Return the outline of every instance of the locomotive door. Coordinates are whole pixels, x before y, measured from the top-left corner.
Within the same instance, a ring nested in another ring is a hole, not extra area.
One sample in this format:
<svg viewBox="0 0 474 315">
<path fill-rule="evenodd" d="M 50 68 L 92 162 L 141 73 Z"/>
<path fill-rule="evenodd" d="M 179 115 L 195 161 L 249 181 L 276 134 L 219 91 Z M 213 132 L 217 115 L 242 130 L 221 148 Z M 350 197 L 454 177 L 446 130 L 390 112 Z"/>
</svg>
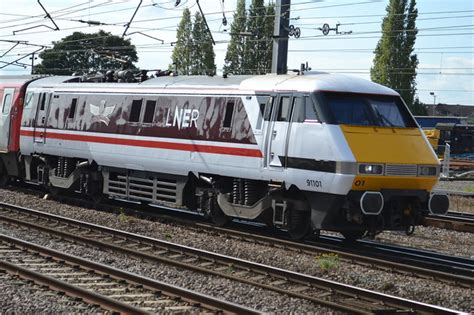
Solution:
<svg viewBox="0 0 474 315">
<path fill-rule="evenodd" d="M 269 137 L 268 158 L 268 164 L 270 167 L 279 168 L 285 167 L 286 163 L 287 147 L 287 136 L 290 122 L 291 106 L 291 95 L 280 95 L 277 102 L 273 108 L 270 127 L 268 137 Z"/>
<path fill-rule="evenodd" d="M 47 117 L 49 110 L 49 106 L 51 94 L 49 93 L 40 93 L 38 100 L 37 107 L 36 117 L 35 121 L 34 138 L 34 142 L 40 144 L 45 143 L 46 127 L 46 123 Z"/>
<path fill-rule="evenodd" d="M 8 147 L 10 135 L 10 110 L 12 106 L 13 102 L 14 94 L 14 88 L 5 88 L 3 92 L 4 92 L 2 97 L 0 100 L 0 108 L 1 112 L 0 121 L 0 133 L 3 137 L 0 137 L 0 152 L 8 152 Z"/>
</svg>

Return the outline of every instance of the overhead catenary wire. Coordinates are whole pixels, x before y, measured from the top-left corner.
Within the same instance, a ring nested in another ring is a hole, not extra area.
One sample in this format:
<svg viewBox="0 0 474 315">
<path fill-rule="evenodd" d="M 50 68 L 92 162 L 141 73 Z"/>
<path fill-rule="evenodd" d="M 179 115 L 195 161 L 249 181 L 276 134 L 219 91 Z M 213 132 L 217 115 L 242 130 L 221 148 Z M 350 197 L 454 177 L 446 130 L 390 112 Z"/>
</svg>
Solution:
<svg viewBox="0 0 474 315">
<path fill-rule="evenodd" d="M 472 36 L 472 32 L 460 30 L 461 26 L 451 25 L 452 29 L 450 30 L 445 27 L 444 31 L 439 30 L 435 32 L 435 30 L 430 31 L 426 30 L 426 32 L 420 28 L 417 36 L 421 37 L 440 36 L 446 37 L 453 36 Z M 369 38 L 378 39 L 380 36 L 364 36 L 364 31 L 350 36 L 341 36 L 337 37 L 330 36 L 326 37 L 310 34 L 303 36 L 300 40 L 311 42 L 315 42 L 319 40 L 340 40 L 340 41 L 348 39 L 357 40 L 363 40 Z M 171 42 L 166 41 L 162 43 L 149 44 L 148 48 L 137 45 L 137 51 L 140 53 L 150 53 L 163 51 L 163 53 L 169 52 L 173 47 L 170 46 Z M 458 14 L 462 12 L 465 16 L 471 10 L 455 11 L 440 10 L 435 12 L 419 12 L 419 16 L 428 15 L 432 15 L 426 19 L 442 21 L 445 18 L 449 17 L 448 14 Z M 130 27 L 130 31 L 141 29 L 151 35 L 158 34 L 162 31 L 167 31 L 174 32 L 176 29 L 176 25 L 172 25 L 160 28 L 156 28 L 156 33 L 153 33 L 153 29 L 142 28 L 138 25 L 148 22 L 140 22 L 139 15 Z M 368 49 L 366 51 L 356 50 L 334 50 L 312 49 L 289 49 L 292 53 L 304 52 L 304 53 L 332 51 L 336 52 L 367 53 L 371 54 L 374 50 Z M 426 50 L 415 49 L 415 53 L 437 54 L 435 53 L 455 54 L 462 54 L 469 53 L 469 51 L 460 51 L 461 48 L 456 48 L 442 51 L 439 49 Z M 315 4 L 309 1 L 295 3 L 293 11 L 302 11 L 307 7 L 315 8 L 320 7 L 325 7 L 319 3 Z M 216 44 L 222 47 L 229 42 L 222 34 L 226 33 L 219 33 L 220 37 L 216 37 Z M 68 20 L 75 14 L 69 12 L 74 10 L 70 9 L 68 12 L 64 11 L 56 14 L 50 13 L 54 16 L 59 14 L 63 15 L 60 19 Z M 353 15 L 350 17 L 363 17 L 367 18 L 368 16 L 375 17 L 381 17 L 385 15 L 381 14 L 375 14 L 367 15 Z M 156 22 L 163 21 L 163 15 L 155 19 L 143 19 L 149 22 L 158 21 Z M 166 17 L 168 21 L 177 21 L 181 16 L 173 16 L 171 17 Z M 208 16 L 212 16 L 212 14 L 217 14 L 222 15 L 222 10 L 215 10 L 218 12 L 210 12 L 205 14 Z M 114 9 L 109 11 L 116 12 L 123 8 L 113 5 Z M 116 28 L 124 26 L 119 23 L 118 19 L 113 19 L 112 22 L 117 22 Z M 94 12 L 90 12 L 92 16 L 100 11 L 108 11 L 106 10 L 94 10 Z M 361 3 L 361 5 L 370 5 L 372 1 L 365 1 L 365 3 Z M 373 34 L 377 35 L 382 33 L 380 31 L 376 33 L 365 33 L 365 35 Z M 101 22 L 108 22 L 112 19 L 103 19 L 103 21 L 101 16 Z M 158 3 L 162 4 L 166 2 L 175 2 L 170 0 L 171 1 L 161 1 Z M 220 20 L 220 17 L 215 19 L 209 19 L 209 21 Z M 83 26 L 75 28 L 69 28 L 72 29 L 83 29 Z M 136 7 L 132 7 L 127 9 L 132 11 Z M 236 12 L 233 10 L 228 10 L 224 12 Z M 40 33 L 46 33 L 51 32 L 48 30 L 47 31 L 43 31 Z M 345 18 L 342 15 L 334 18 Z M 464 49 L 471 49 L 473 48 L 468 46 Z M 434 15 L 444 14 L 443 17 Z M 327 6 L 333 7 L 333 4 L 328 4 Z M 336 5 L 343 5 L 348 3 L 342 3 Z M 325 18 L 331 18 L 328 14 Z M 16 51 L 21 48 L 18 47 L 14 50 Z M 181 5 L 186 1 L 181 1 Z M 350 23 L 340 23 L 347 25 Z M 301 20 L 309 21 L 303 18 Z M 289 39 L 290 41 L 294 41 L 294 39 Z M 462 18 L 460 17 L 451 17 L 454 18 Z M 463 26 L 465 28 L 471 26 Z M 31 32 L 36 34 L 39 32 Z M 264 40 L 269 40 L 266 37 Z M 300 24 L 299 22 L 294 25 Z M 93 3 L 95 6 L 97 3 Z M 178 13 L 180 10 L 176 10 Z M 113 30 L 112 33 L 116 33 Z M 432 32 L 434 34 L 428 34 Z M 225 38 L 222 41 L 221 38 Z M 94 30 L 94 28 L 89 29 Z"/>
</svg>

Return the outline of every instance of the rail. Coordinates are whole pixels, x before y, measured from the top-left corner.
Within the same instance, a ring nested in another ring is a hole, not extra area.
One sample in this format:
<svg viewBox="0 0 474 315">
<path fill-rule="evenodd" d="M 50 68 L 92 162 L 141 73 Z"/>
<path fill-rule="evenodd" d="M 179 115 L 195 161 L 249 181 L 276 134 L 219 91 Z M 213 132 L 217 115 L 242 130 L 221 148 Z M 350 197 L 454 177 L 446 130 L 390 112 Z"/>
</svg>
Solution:
<svg viewBox="0 0 474 315">
<path fill-rule="evenodd" d="M 114 268 L 95 262 L 64 253 L 2 234 L 0 234 L 0 268 L 28 280 L 74 297 L 80 298 L 91 304 L 96 304 L 107 310 L 123 313 L 134 314 L 148 314 L 152 312 L 182 313 L 187 312 L 211 312 L 231 314 L 258 314 L 258 312 L 242 306 L 224 301 L 188 290 Z"/>
<path fill-rule="evenodd" d="M 448 229 L 461 232 L 465 232 L 474 233 L 474 214 L 470 213 L 457 212 L 453 212 L 449 211 L 446 215 L 431 215 L 424 218 L 424 224 L 428 226 L 432 226 L 440 228 Z"/>
<path fill-rule="evenodd" d="M 445 308 L 376 292 L 316 277 L 269 266 L 173 243 L 112 229 L 16 206 L 2 204 L 1 206 L 9 209 L 1 211 L 0 220 L 6 223 L 22 226 L 26 226 L 33 229 L 86 245 L 119 252 L 152 262 L 167 264 L 201 273 L 209 274 L 237 281 L 290 296 L 310 301 L 334 309 L 354 313 L 412 311 L 427 313 L 441 313 L 450 314 L 459 312 Z"/>
</svg>

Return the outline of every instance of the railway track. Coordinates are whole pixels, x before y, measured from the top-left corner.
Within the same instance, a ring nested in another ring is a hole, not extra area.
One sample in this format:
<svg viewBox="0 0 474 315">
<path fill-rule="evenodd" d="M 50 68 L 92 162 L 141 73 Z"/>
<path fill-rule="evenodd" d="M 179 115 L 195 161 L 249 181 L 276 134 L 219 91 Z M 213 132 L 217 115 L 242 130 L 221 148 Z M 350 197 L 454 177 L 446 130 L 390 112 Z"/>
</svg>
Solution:
<svg viewBox="0 0 474 315">
<path fill-rule="evenodd" d="M 196 213 L 177 212 L 172 209 L 161 207 L 153 207 L 153 211 L 142 210 L 140 205 L 136 206 L 131 202 L 126 209 L 122 208 L 123 203 L 111 201 L 103 205 L 100 209 L 116 213 L 119 206 L 123 214 L 139 216 L 149 219 L 154 217 L 179 223 L 191 228 L 210 231 L 252 242 L 257 242 L 272 246 L 278 246 L 292 250 L 305 252 L 312 255 L 329 254 L 336 254 L 343 260 L 382 269 L 389 269 L 400 273 L 404 273 L 423 278 L 432 279 L 451 284 L 469 287 L 473 286 L 474 270 L 474 263 L 472 259 L 462 258 L 426 251 L 399 246 L 367 241 L 361 241 L 347 245 L 342 238 L 322 236 L 317 240 L 312 240 L 300 242 L 287 239 L 285 233 L 269 233 L 266 227 L 243 223 L 232 224 L 224 229 L 196 218 Z M 84 201 L 78 199 L 73 196 L 63 196 L 53 197 L 61 202 L 84 205 Z M 26 189 L 25 193 L 38 195 L 38 191 Z M 465 213 L 448 212 L 460 216 Z M 173 215 L 166 214 L 173 210 Z M 158 213 L 155 209 L 161 210 Z"/>
<path fill-rule="evenodd" d="M 467 232 L 474 233 L 474 214 L 470 213 L 459 212 L 455 212 L 450 211 L 446 215 L 438 216 L 433 215 L 425 218 L 425 225 L 431 226 L 453 230 L 461 232 Z"/>
<path fill-rule="evenodd" d="M 121 213 L 147 218 L 157 218 L 179 223 L 198 230 L 202 229 L 227 235 L 249 241 L 263 243 L 270 246 L 280 246 L 291 250 L 302 251 L 312 255 L 327 254 L 336 254 L 343 260 L 385 269 L 390 269 L 397 272 L 415 275 L 422 278 L 435 279 L 442 282 L 469 287 L 473 285 L 474 269 L 474 263 L 472 259 L 462 258 L 400 246 L 367 241 L 361 241 L 347 245 L 342 238 L 322 236 L 316 241 L 312 240 L 300 242 L 287 239 L 285 233 L 270 231 L 265 227 L 244 223 L 231 224 L 228 228 L 221 228 L 201 220 L 195 213 L 179 212 L 164 207 L 152 207 L 153 211 L 143 210 L 141 206 L 129 203 L 126 209 L 122 208 L 124 202 L 117 202 L 109 199 L 108 203 L 101 205 L 101 210 L 115 213 L 120 206 Z M 63 195 L 53 197 L 61 202 L 83 206 L 89 202 L 77 199 L 74 195 Z M 24 193 L 38 195 L 38 191 L 27 188 L 21 188 Z M 470 215 L 462 212 L 451 212 L 447 213 L 465 217 Z M 174 215 L 166 215 L 172 210 Z M 94 207 L 90 203 L 88 207 Z"/>
<path fill-rule="evenodd" d="M 0 234 L 0 269 L 24 279 L 60 292 L 72 297 L 78 298 L 90 304 L 98 305 L 107 311 L 131 314 L 170 313 L 226 313 L 259 314 L 257 312 L 242 306 L 216 299 L 211 297 L 130 273 L 104 265 L 23 241 L 19 239 Z"/>
<path fill-rule="evenodd" d="M 464 197 L 469 198 L 473 198 L 474 196 L 474 192 L 470 192 L 454 190 L 450 190 L 434 189 L 433 192 L 445 194 L 449 196 Z"/>
<path fill-rule="evenodd" d="M 154 217 L 179 223 L 198 231 L 203 230 L 228 236 L 245 241 L 280 247 L 291 250 L 307 253 L 311 255 L 330 254 L 336 254 L 344 260 L 383 269 L 387 269 L 420 277 L 471 288 L 474 284 L 474 260 L 467 258 L 452 256 L 435 252 L 366 240 L 360 240 L 354 243 L 346 243 L 343 238 L 331 236 L 320 236 L 316 239 L 311 239 L 303 241 L 296 241 L 288 239 L 285 233 L 270 231 L 264 226 L 246 222 L 234 222 L 224 228 L 196 219 L 196 214 L 190 214 L 194 218 L 190 220 L 188 213 L 180 213 L 170 216 L 163 213 L 167 211 L 173 211 L 166 208 L 159 208 L 163 211 L 158 214 L 132 208 L 125 213 L 148 218 Z"/>
<path fill-rule="evenodd" d="M 35 230 L 78 243 L 106 250 L 111 250 L 159 264 L 166 264 L 193 271 L 225 278 L 287 295 L 296 298 L 304 299 L 329 308 L 354 313 L 381 312 L 410 312 L 448 314 L 457 312 L 453 310 L 388 295 L 303 274 L 205 251 L 160 240 L 150 238 L 70 219 L 65 218 L 15 206 L 2 204 L 3 210 L 0 211 L 0 222 Z"/>
<path fill-rule="evenodd" d="M 232 228 L 220 228 L 204 223 L 195 223 L 200 227 L 228 235 L 246 241 L 260 243 L 315 255 L 322 254 L 336 254 L 343 260 L 371 266 L 375 268 L 386 269 L 401 273 L 404 273 L 427 279 L 434 279 L 438 281 L 470 288 L 474 286 L 474 260 L 467 258 L 451 256 L 434 252 L 371 241 L 361 240 L 348 244 L 342 238 L 331 236 L 320 236 L 317 240 L 295 241 L 267 235 L 255 230 L 240 227 Z"/>
</svg>

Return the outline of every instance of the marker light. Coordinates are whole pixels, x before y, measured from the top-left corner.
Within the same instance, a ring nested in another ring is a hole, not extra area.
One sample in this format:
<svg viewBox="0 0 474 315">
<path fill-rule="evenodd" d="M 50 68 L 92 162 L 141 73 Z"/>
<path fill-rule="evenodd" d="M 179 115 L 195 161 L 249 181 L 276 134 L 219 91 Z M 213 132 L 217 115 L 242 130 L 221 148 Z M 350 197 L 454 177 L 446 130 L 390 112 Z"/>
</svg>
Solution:
<svg viewBox="0 0 474 315">
<path fill-rule="evenodd" d="M 419 165 L 418 168 L 418 176 L 437 176 L 438 174 L 438 167 L 436 166 L 431 166 Z"/>
<path fill-rule="evenodd" d="M 383 165 L 381 164 L 359 164 L 359 174 L 378 175 L 384 174 L 383 173 Z"/>
</svg>

